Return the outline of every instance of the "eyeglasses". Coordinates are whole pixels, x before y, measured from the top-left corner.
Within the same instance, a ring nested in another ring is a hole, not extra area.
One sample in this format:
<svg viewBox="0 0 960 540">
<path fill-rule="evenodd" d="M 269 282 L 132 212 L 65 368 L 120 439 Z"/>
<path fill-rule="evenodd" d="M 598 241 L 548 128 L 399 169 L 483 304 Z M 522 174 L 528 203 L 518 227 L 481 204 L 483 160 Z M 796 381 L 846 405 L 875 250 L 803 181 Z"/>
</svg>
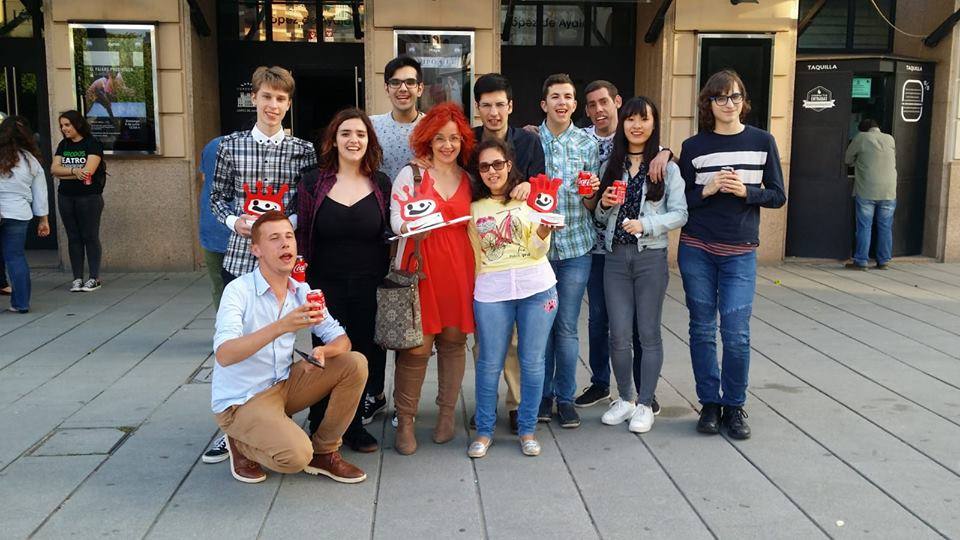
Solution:
<svg viewBox="0 0 960 540">
<path fill-rule="evenodd" d="M 492 162 L 480 162 L 478 168 L 481 173 L 487 173 L 492 168 L 497 171 L 503 170 L 507 162 L 508 161 L 502 160 L 496 160 Z"/>
<path fill-rule="evenodd" d="M 739 104 L 743 102 L 744 98 L 743 93 L 734 93 L 728 96 L 724 95 L 714 96 L 709 99 L 715 103 L 720 106 L 726 106 L 730 101 L 734 104 Z"/>
<path fill-rule="evenodd" d="M 415 78 L 402 79 L 392 78 L 387 81 L 388 86 L 392 89 L 399 89 L 402 84 L 409 88 L 413 88 L 420 84 L 420 81 Z"/>
</svg>

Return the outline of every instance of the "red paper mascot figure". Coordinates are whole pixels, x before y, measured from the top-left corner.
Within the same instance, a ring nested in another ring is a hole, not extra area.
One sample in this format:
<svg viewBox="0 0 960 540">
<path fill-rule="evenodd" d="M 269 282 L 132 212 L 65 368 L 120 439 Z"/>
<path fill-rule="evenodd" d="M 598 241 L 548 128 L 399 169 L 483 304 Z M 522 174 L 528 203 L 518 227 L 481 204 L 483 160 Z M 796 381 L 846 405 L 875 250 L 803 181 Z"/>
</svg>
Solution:
<svg viewBox="0 0 960 540">
<path fill-rule="evenodd" d="M 400 210 L 401 218 L 408 223 L 408 228 L 411 230 L 443 222 L 443 217 L 438 208 L 437 202 L 428 196 L 426 196 L 418 190 L 414 190 L 409 186 L 403 186 L 402 190 L 407 197 L 403 198 L 394 193 L 393 198 L 400 203 Z"/>
<path fill-rule="evenodd" d="M 527 205 L 539 212 L 543 212 L 547 213 L 551 212 L 556 208 L 558 200 L 558 190 L 562 182 L 560 179 L 548 179 L 545 174 L 541 174 L 530 178 L 531 190 L 527 199 Z"/>
<path fill-rule="evenodd" d="M 261 179 L 256 182 L 256 191 L 251 191 L 249 184 L 244 184 L 245 199 L 244 212 L 251 215 L 259 216 L 266 212 L 275 210 L 283 213 L 284 210 L 283 197 L 289 189 L 288 185 L 282 185 L 275 194 L 272 186 L 268 186 L 264 187 L 264 183 Z"/>
</svg>

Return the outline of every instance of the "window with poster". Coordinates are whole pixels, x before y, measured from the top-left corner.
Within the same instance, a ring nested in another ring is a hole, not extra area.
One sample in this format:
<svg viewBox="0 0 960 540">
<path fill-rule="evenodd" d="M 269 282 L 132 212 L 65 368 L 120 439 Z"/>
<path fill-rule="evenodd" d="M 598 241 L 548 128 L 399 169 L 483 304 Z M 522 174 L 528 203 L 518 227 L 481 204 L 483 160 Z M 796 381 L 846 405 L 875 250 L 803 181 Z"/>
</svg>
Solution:
<svg viewBox="0 0 960 540">
<path fill-rule="evenodd" d="M 394 30 L 394 55 L 405 54 L 414 58 L 422 64 L 424 89 L 419 105 L 419 110 L 428 111 L 433 105 L 446 101 L 453 101 L 460 104 L 469 118 L 473 116 L 472 101 L 474 31 L 424 30 Z"/>
<path fill-rule="evenodd" d="M 90 124 L 93 136 L 103 143 L 105 154 L 159 154 L 159 113 L 157 105 L 157 82 L 155 26 L 140 24 L 85 24 L 71 23 L 70 30 L 76 100 L 79 111 L 84 114 Z"/>
</svg>

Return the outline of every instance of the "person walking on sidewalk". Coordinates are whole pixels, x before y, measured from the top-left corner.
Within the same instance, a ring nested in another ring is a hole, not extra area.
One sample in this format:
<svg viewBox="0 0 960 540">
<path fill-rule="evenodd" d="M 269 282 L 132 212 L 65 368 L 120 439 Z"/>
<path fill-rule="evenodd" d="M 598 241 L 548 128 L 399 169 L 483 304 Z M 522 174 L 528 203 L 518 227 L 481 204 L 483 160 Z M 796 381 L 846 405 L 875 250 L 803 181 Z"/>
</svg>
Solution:
<svg viewBox="0 0 960 540">
<path fill-rule="evenodd" d="M 616 131 L 612 153 L 601 174 L 602 198 L 596 210 L 597 221 L 605 224 L 604 284 L 607 314 L 610 322 L 611 361 L 618 385 L 619 397 L 602 417 L 603 423 L 613 426 L 629 420 L 629 431 L 640 433 L 648 432 L 654 424 L 654 396 L 663 361 L 661 330 L 662 309 L 669 277 L 667 262 L 668 232 L 682 226 L 688 220 L 684 183 L 676 164 L 668 162 L 663 180 L 653 183 L 649 176 L 649 167 L 659 150 L 660 126 L 658 108 L 646 97 L 636 97 L 627 101 L 621 110 L 622 124 Z M 624 181 L 627 189 L 621 201 L 613 181 Z M 633 341 L 638 336 L 640 351 Z"/>
<path fill-rule="evenodd" d="M 305 172 L 298 188 L 298 215 L 303 217 L 297 235 L 300 252 L 307 263 L 306 278 L 312 288 L 325 290 L 328 309 L 349 330 L 354 349 L 362 353 L 368 361 L 368 384 L 354 418 L 343 437 L 344 443 L 355 451 L 372 452 L 378 450 L 378 441 L 363 426 L 363 416 L 368 411 L 372 421 L 373 410 L 386 407 L 384 388 L 386 351 L 374 342 L 377 301 L 376 290 L 389 269 L 390 212 L 391 181 L 379 170 L 382 152 L 369 119 L 361 109 L 349 108 L 336 113 L 318 142 L 319 166 Z M 309 418 L 311 433 L 320 425 L 328 404 L 322 401 L 311 406 Z"/>
<path fill-rule="evenodd" d="M 428 363 L 435 343 L 437 348 L 438 393 L 436 401 L 439 411 L 432 439 L 437 444 L 449 442 L 455 435 L 455 411 L 464 372 L 466 335 L 475 331 L 472 304 L 474 281 L 474 257 L 464 222 L 420 234 L 423 278 L 418 282 L 422 319 L 423 342 L 421 346 L 397 352 L 394 398 L 398 423 L 395 442 L 395 449 L 402 455 L 413 454 L 417 448 L 413 422 L 417 412 Z M 472 196 L 471 181 L 465 169 L 474 145 L 473 133 L 460 107 L 451 101 L 435 105 L 414 129 L 409 140 L 416 156 L 430 160 L 433 166 L 423 172 L 419 187 L 414 187 L 421 170 L 415 165 L 403 168 L 393 183 L 391 209 L 391 226 L 397 234 L 409 232 L 401 213 L 401 205 L 413 197 L 434 208 L 446 221 L 469 215 Z M 415 241 L 408 241 L 401 253 L 402 261 L 410 261 Z M 417 266 L 412 260 L 405 268 L 411 270 Z"/>
<path fill-rule="evenodd" d="M 0 217 L 0 243 L 3 261 L 12 283 L 10 311 L 17 313 L 28 313 L 30 308 L 31 284 L 30 271 L 24 250 L 28 227 L 34 216 L 38 216 L 37 233 L 41 238 L 49 235 L 47 184 L 43 168 L 40 163 L 40 151 L 25 118 L 18 116 L 12 116 L 4 119 L 0 125 Z"/>
<path fill-rule="evenodd" d="M 511 199 L 510 194 L 521 179 L 513 164 L 513 155 L 506 141 L 493 138 L 480 142 L 476 161 L 481 182 L 477 183 L 471 208 L 470 237 L 474 252 L 477 275 L 474 291 L 474 313 L 477 324 L 476 338 L 480 343 L 476 367 L 477 434 L 467 451 L 472 458 L 484 457 L 493 440 L 499 381 L 515 327 L 517 334 L 521 394 L 517 417 L 521 451 L 528 456 L 539 456 L 541 448 L 535 437 L 537 411 L 542 393 L 546 340 L 556 315 L 557 295 L 553 270 L 546 258 L 552 227 L 533 221 L 527 202 Z"/>
<path fill-rule="evenodd" d="M 853 192 L 856 210 L 856 240 L 853 261 L 844 266 L 849 269 L 862 270 L 867 269 L 874 219 L 876 217 L 877 235 L 875 244 L 876 254 L 876 269 L 886 270 L 892 257 L 893 231 L 893 220 L 896 207 L 897 176 L 895 139 L 891 135 L 882 133 L 874 119 L 863 119 L 859 125 L 859 132 L 852 140 L 845 153 L 845 164 L 855 167 L 855 180 Z"/>
<path fill-rule="evenodd" d="M 68 240 L 68 250 L 73 277 L 70 292 L 93 291 L 101 287 L 100 272 L 102 249 L 99 234 L 101 218 L 104 207 L 103 193 L 106 176 L 102 144 L 92 136 L 88 122 L 78 111 L 70 110 L 61 114 L 59 118 L 60 130 L 64 138 L 57 146 L 50 172 L 59 179 L 58 200 L 60 215 Z M 83 280 L 85 256 L 89 271 L 89 279 Z"/>
<path fill-rule="evenodd" d="M 297 247 L 293 226 L 285 215 L 277 211 L 267 211 L 251 227 L 251 253 L 260 263 L 254 270 L 239 277 L 226 286 L 217 315 L 213 347 L 215 358 L 211 390 L 211 407 L 217 423 L 226 435 L 231 473 L 236 480 L 246 483 L 259 483 L 267 478 L 262 466 L 281 473 L 290 474 L 302 471 L 315 475 L 324 475 L 343 483 L 358 483 L 367 477 L 362 470 L 342 459 L 339 452 L 342 435 L 353 416 L 367 377 L 366 361 L 362 354 L 351 351 L 351 343 L 341 325 L 320 305 L 306 300 L 310 285 L 293 280 L 290 275 L 296 261 Z M 310 438 L 290 416 L 329 395 L 330 404 L 323 422 Z M 304 361 L 292 362 L 297 330 L 308 329 L 323 342 Z"/>
<path fill-rule="evenodd" d="M 750 109 L 747 91 L 736 72 L 723 69 L 709 78 L 698 98 L 700 133 L 683 142 L 679 165 L 685 184 L 689 216 L 681 232 L 678 259 L 689 315 L 689 345 L 698 398 L 702 405 L 697 430 L 708 434 L 718 434 L 722 422 L 731 438 L 747 439 L 751 434 L 743 407 L 746 400 L 750 359 L 750 323 L 756 278 L 756 250 L 759 244 L 760 208 L 780 208 L 786 203 L 780 157 L 776 142 L 770 133 L 741 123 Z M 718 311 L 723 350 L 722 365 L 718 364 L 716 338 Z"/>
</svg>

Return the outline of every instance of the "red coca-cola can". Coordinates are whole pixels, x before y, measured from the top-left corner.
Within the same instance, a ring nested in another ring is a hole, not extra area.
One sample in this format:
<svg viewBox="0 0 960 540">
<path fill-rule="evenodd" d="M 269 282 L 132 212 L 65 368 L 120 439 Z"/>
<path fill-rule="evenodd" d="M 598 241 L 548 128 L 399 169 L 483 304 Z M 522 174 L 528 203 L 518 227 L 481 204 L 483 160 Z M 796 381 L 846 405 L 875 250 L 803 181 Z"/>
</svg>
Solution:
<svg viewBox="0 0 960 540">
<path fill-rule="evenodd" d="M 577 181 L 578 193 L 580 195 L 592 195 L 593 191 L 591 183 L 591 173 L 582 171 L 578 175 Z"/>
<path fill-rule="evenodd" d="M 306 296 L 307 302 L 312 303 L 319 305 L 318 311 L 323 311 L 326 309 L 324 293 L 319 289 L 315 289 L 308 292 Z"/>
<path fill-rule="evenodd" d="M 306 282 L 306 274 L 305 274 L 307 266 L 308 266 L 303 256 L 298 255 L 294 266 L 291 275 L 295 281 L 302 283 Z"/>
<path fill-rule="evenodd" d="M 83 172 L 82 177 L 82 183 L 85 185 L 92 185 L 93 182 L 92 177 L 92 173 Z"/>
<path fill-rule="evenodd" d="M 627 182 L 622 180 L 615 180 L 612 184 L 615 190 L 616 204 L 621 205 L 625 203 L 626 194 L 627 186 Z"/>
</svg>

